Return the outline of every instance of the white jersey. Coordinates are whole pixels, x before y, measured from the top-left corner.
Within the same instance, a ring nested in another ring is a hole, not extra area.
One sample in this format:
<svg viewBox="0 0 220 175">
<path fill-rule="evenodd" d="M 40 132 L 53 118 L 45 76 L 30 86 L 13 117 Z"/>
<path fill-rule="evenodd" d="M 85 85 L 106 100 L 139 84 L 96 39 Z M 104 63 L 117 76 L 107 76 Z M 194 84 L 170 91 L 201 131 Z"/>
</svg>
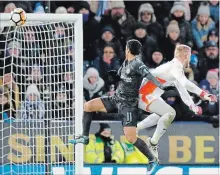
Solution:
<svg viewBox="0 0 220 175">
<path fill-rule="evenodd" d="M 151 71 L 151 72 L 160 82 L 166 86 L 167 85 L 174 85 L 177 89 L 178 90 L 182 100 L 188 106 L 195 104 L 187 91 L 187 90 L 198 95 L 200 95 L 202 91 L 202 90 L 193 83 L 186 78 L 184 72 L 182 63 L 177 59 L 175 57 L 173 60 L 162 65 Z M 150 81 L 145 78 L 144 80 L 143 78 L 142 84 L 139 91 L 139 96 L 144 103 L 148 106 L 151 102 L 160 97 L 164 92 L 164 91 L 157 87 Z"/>
</svg>

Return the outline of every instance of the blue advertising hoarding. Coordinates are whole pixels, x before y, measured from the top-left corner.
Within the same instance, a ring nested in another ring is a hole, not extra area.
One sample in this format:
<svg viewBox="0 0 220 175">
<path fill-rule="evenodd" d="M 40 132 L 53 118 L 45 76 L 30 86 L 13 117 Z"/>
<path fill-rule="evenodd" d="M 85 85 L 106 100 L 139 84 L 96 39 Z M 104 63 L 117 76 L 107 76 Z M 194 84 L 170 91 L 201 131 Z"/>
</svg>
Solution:
<svg viewBox="0 0 220 175">
<path fill-rule="evenodd" d="M 146 175 L 147 170 L 145 165 L 91 165 L 85 165 L 84 171 L 83 175 Z M 170 165 L 166 166 L 158 166 L 158 167 L 152 175 L 219 175 L 219 166 L 203 166 L 205 165 L 197 166 L 185 166 Z M 9 175 L 27 174 L 36 175 L 45 175 L 46 169 L 44 165 L 36 165 L 32 164 L 34 165 L 14 165 L 10 166 L 8 165 L 0 166 L 0 174 Z M 74 175 L 73 166 L 67 165 L 61 165 L 57 166 L 52 166 L 51 170 L 51 174 L 54 175 Z M 13 172 L 13 174 L 10 173 Z"/>
</svg>

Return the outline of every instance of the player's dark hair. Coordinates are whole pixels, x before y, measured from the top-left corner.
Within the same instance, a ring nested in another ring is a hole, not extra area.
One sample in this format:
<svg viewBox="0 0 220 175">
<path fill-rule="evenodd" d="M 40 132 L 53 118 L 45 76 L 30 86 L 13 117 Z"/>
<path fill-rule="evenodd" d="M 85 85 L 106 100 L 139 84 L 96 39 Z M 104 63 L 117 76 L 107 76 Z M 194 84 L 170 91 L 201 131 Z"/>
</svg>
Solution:
<svg viewBox="0 0 220 175">
<path fill-rule="evenodd" d="M 141 52 L 142 45 L 138 40 L 132 39 L 128 41 L 127 42 L 127 47 L 129 50 L 131 54 L 135 55 L 139 55 Z"/>
</svg>

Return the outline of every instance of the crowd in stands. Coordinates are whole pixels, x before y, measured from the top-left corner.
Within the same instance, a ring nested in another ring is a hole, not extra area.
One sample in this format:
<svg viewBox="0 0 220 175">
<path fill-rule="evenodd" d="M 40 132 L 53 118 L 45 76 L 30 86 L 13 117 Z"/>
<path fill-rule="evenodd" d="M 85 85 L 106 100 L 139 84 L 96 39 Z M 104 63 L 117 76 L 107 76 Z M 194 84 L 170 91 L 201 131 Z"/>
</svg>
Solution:
<svg viewBox="0 0 220 175">
<path fill-rule="evenodd" d="M 219 97 L 219 2 L 214 0 L 206 1 L 157 1 L 159 2 L 149 1 L 125 2 L 121 0 L 117 1 L 108 1 L 70 1 L 66 2 L 48 1 L 0 1 L 0 13 L 8 13 L 16 7 L 21 7 L 28 13 L 54 13 L 58 14 L 75 13 L 79 13 L 83 15 L 83 52 L 84 66 L 83 64 L 84 77 L 83 81 L 84 87 L 84 100 L 87 101 L 105 95 L 114 95 L 117 84 L 108 78 L 108 71 L 113 70 L 117 71 L 124 60 L 124 51 L 127 39 L 137 39 L 143 44 L 142 55 L 142 60 L 151 70 L 162 64 L 173 59 L 175 46 L 178 44 L 186 44 L 192 48 L 192 54 L 190 63 L 190 67 L 184 70 L 187 78 L 208 92 L 215 94 Z M 6 38 L 7 29 L 0 26 L 0 50 L 1 78 L 0 82 L 1 86 L 0 90 L 1 94 L 0 101 L 3 110 L 1 119 L 6 113 L 9 117 L 25 119 L 29 118 L 36 119 L 40 119 L 51 116 L 57 119 L 64 119 L 68 116 L 70 119 L 74 112 L 71 107 L 74 106 L 74 69 L 70 62 L 74 62 L 74 42 L 71 37 L 64 37 L 71 29 L 68 25 L 58 24 L 51 30 L 54 30 L 53 36 L 48 36 L 49 39 L 53 38 L 56 42 L 49 41 L 42 43 L 36 42 L 39 37 L 38 32 L 30 29 L 23 33 L 25 42 L 13 41 Z M 196 104 L 201 105 L 204 111 L 203 116 L 195 116 L 182 101 L 176 89 L 174 88 L 163 95 L 164 100 L 177 110 L 177 115 L 176 120 L 195 120 L 204 121 L 212 123 L 218 123 L 219 107 L 219 101 L 215 103 L 204 102 L 192 94 L 192 97 Z M 45 49 L 48 47 L 53 47 L 51 53 Z M 48 82 L 57 86 L 55 87 L 47 86 Z M 48 27 L 43 27 L 39 30 L 48 30 Z M 48 109 L 54 109 L 47 115 Z M 140 111 L 140 120 L 142 117 L 143 111 Z M 47 101 L 54 101 L 48 105 Z M 24 56 L 31 59 L 27 61 Z"/>
</svg>

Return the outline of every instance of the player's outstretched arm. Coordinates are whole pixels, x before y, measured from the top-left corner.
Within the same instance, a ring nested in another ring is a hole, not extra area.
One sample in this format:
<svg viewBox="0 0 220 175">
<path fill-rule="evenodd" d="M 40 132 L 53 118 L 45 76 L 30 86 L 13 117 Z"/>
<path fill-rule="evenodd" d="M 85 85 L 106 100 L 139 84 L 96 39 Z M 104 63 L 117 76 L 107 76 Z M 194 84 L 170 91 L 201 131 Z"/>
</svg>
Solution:
<svg viewBox="0 0 220 175">
<path fill-rule="evenodd" d="M 199 96 L 203 99 L 211 102 L 217 102 L 217 97 L 215 95 L 211 94 L 209 94 L 201 89 L 192 82 L 186 78 L 184 79 L 186 79 L 185 82 L 186 80 L 185 86 L 187 90 L 193 93 L 198 95 Z"/>
<path fill-rule="evenodd" d="M 194 83 L 187 79 L 185 75 L 182 70 L 178 69 L 177 68 L 174 72 L 174 77 L 175 75 L 176 81 L 177 81 L 188 90 L 188 91 L 198 95 L 199 96 L 203 99 L 206 100 L 213 102 L 216 102 L 217 101 L 217 97 L 215 95 L 209 94 L 204 91 L 194 84 Z"/>
</svg>

